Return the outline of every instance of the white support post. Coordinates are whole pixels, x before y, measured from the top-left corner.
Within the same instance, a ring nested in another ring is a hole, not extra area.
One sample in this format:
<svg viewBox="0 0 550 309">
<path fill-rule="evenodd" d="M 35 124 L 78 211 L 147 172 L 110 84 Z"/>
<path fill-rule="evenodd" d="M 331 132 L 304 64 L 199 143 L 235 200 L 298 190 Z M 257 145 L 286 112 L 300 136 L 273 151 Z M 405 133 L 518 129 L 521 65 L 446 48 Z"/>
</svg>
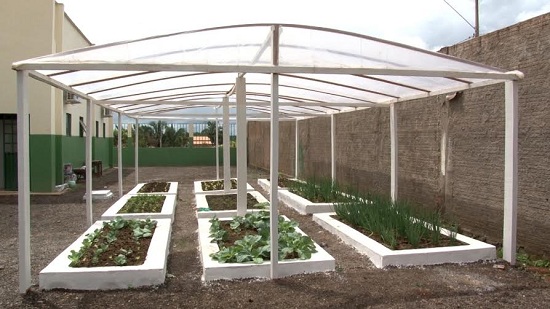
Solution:
<svg viewBox="0 0 550 309">
<path fill-rule="evenodd" d="M 86 211 L 87 223 L 90 227 L 93 223 L 93 204 L 92 197 L 92 151 L 93 127 L 94 116 L 93 113 L 94 109 L 93 104 L 89 98 L 86 102 L 87 106 L 86 117 L 86 129 L 87 127 L 85 143 L 86 142 L 85 150 L 86 172 Z"/>
<path fill-rule="evenodd" d="M 515 265 L 516 261 L 517 210 L 518 176 L 518 128 L 519 124 L 518 107 L 518 81 L 505 81 L 505 149 L 504 192 L 504 211 L 503 234 L 503 259 L 507 261 L 512 265 Z"/>
<path fill-rule="evenodd" d="M 117 148 L 118 156 L 118 180 L 119 198 L 123 196 L 123 192 L 122 173 L 122 115 L 119 111 L 118 116 L 118 150 Z"/>
<path fill-rule="evenodd" d="M 336 180 L 336 175 L 335 154 L 335 119 L 334 114 L 330 114 L 331 128 L 331 177 L 333 185 Z"/>
<path fill-rule="evenodd" d="M 397 127 L 397 118 L 395 106 L 395 102 L 390 105 L 390 134 L 391 156 L 391 197 L 392 201 L 396 201 L 398 196 L 398 150 Z"/>
<path fill-rule="evenodd" d="M 297 180 L 298 178 L 299 158 L 299 136 L 298 123 L 298 119 L 296 119 L 295 124 L 295 174 L 294 176 Z"/>
<path fill-rule="evenodd" d="M 278 250 L 279 246 L 278 239 L 278 181 L 279 159 L 279 75 L 272 72 L 271 91 L 271 110 L 270 151 L 270 179 L 271 183 L 270 190 L 270 263 L 270 276 L 273 280 L 278 277 Z M 273 65 L 278 65 L 279 45 L 279 26 L 275 24 L 272 28 L 272 61 Z"/>
<path fill-rule="evenodd" d="M 219 180 L 220 178 L 219 167 L 219 146 L 218 127 L 219 123 L 218 118 L 218 108 L 216 108 L 215 130 L 215 148 L 216 154 L 215 152 L 216 160 L 216 180 Z"/>
<path fill-rule="evenodd" d="M 237 216 L 243 216 L 246 214 L 247 206 L 247 133 L 246 110 L 246 81 L 244 77 L 237 77 L 236 82 L 237 117 Z"/>
<path fill-rule="evenodd" d="M 226 95 L 223 100 L 223 146 L 222 144 L 223 150 L 223 165 L 224 187 L 224 192 L 228 192 L 231 188 L 230 177 L 231 177 L 230 172 L 230 157 L 229 124 L 229 99 Z"/>
<path fill-rule="evenodd" d="M 29 113 L 28 90 L 28 71 L 17 71 L 17 141 L 18 163 L 18 217 L 19 269 L 19 291 L 22 295 L 31 287 L 31 255 L 30 239 L 31 235 L 30 226 L 30 176 L 29 153 Z"/>
<path fill-rule="evenodd" d="M 135 156 L 134 154 L 135 160 L 135 166 L 134 170 L 135 178 L 135 184 L 137 185 L 139 182 L 139 120 L 137 117 L 135 120 Z"/>
</svg>

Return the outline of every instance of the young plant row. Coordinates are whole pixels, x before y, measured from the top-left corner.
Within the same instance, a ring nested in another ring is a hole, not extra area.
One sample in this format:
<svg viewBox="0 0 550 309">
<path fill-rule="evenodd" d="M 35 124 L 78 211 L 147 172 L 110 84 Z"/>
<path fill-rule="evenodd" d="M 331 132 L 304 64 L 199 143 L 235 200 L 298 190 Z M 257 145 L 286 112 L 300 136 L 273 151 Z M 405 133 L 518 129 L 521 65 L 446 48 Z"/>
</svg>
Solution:
<svg viewBox="0 0 550 309">
<path fill-rule="evenodd" d="M 150 219 L 144 220 L 129 220 L 117 217 L 113 220 L 104 222 L 102 228 L 85 235 L 82 245 L 78 251 L 72 250 L 68 257 L 71 261 L 69 267 L 117 266 L 132 265 L 139 265 L 143 263 L 145 256 L 140 253 L 144 251 L 147 252 L 148 245 L 158 222 Z"/>
<path fill-rule="evenodd" d="M 168 192 L 170 187 L 170 183 L 166 182 L 149 182 L 144 184 L 138 192 L 139 193 L 164 192 Z"/>
<path fill-rule="evenodd" d="M 413 209 L 410 204 L 404 201 L 392 201 L 390 197 L 372 194 L 369 194 L 361 197 L 357 196 L 343 203 L 335 205 L 335 211 L 340 220 L 353 226 L 365 230 L 369 233 L 379 236 L 385 245 L 392 249 L 428 247 L 433 247 L 440 246 L 443 235 L 441 234 L 442 224 L 442 220 L 440 214 L 436 212 L 422 211 Z M 449 241 L 447 245 L 456 245 L 456 229 L 451 232 Z"/>
<path fill-rule="evenodd" d="M 302 197 L 312 202 L 319 203 L 323 203 L 342 202 L 347 200 L 349 198 L 341 193 L 345 190 L 339 187 L 337 183 L 331 182 L 333 181 L 329 179 L 325 179 L 319 180 L 313 179 L 304 182 L 298 181 L 293 181 L 289 182 L 289 191 Z"/>
<path fill-rule="evenodd" d="M 205 181 L 201 182 L 201 186 L 203 191 L 222 190 L 224 189 L 224 181 L 222 180 L 215 180 L 213 181 Z M 237 189 L 237 180 L 233 179 L 230 180 L 231 185 L 231 189 Z"/>
<path fill-rule="evenodd" d="M 142 195 L 132 196 L 126 203 L 117 213 L 160 213 L 166 197 L 165 195 L 150 195 Z"/>
<path fill-rule="evenodd" d="M 210 235 L 213 239 L 212 242 L 217 243 L 220 249 L 219 251 L 210 255 L 213 259 L 223 263 L 240 263 L 251 262 L 259 264 L 266 260 L 270 259 L 270 227 L 269 223 L 270 213 L 266 211 L 257 212 L 235 217 L 227 223 L 215 217 L 211 219 Z M 309 237 L 303 235 L 296 231 L 297 222 L 285 220 L 282 216 L 278 216 L 279 246 L 278 256 L 281 260 L 286 259 L 310 259 L 312 254 L 317 252 L 313 240 Z M 236 235 L 238 235 L 237 240 L 233 241 Z"/>
</svg>

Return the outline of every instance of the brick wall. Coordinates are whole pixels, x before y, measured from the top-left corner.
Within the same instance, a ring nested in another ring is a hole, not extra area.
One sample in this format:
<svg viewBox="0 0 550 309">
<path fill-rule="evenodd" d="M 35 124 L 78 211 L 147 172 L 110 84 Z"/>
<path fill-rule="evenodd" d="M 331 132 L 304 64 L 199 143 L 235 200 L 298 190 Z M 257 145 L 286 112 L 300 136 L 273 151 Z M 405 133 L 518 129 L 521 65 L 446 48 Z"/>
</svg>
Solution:
<svg viewBox="0 0 550 309">
<path fill-rule="evenodd" d="M 270 122 L 264 121 L 258 122 L 248 122 L 248 138 L 247 142 L 248 148 L 248 164 L 251 166 L 257 167 L 268 170 L 270 166 Z M 295 156 L 295 121 L 281 121 L 279 124 L 279 173 L 294 176 L 295 164 L 294 158 Z"/>
<path fill-rule="evenodd" d="M 458 221 L 463 229 L 487 238 L 490 242 L 500 242 L 502 238 L 504 158 L 504 85 L 500 84 L 464 92 L 449 102 L 442 96 L 397 104 L 399 171 L 399 198 L 410 200 L 431 209 L 440 209 L 448 218 Z M 550 83 L 550 13 L 450 47 L 443 48 L 440 52 L 506 69 L 522 71 L 525 75 L 519 86 L 519 111 L 520 115 L 519 146 L 518 245 L 532 252 L 550 255 Z M 390 173 L 389 108 L 371 108 L 365 110 L 335 115 L 336 153 L 336 177 L 339 182 L 364 190 L 390 194 Z M 304 158 L 300 162 L 300 177 L 330 177 L 330 118 L 324 117 L 299 121 L 299 154 Z M 269 122 L 249 124 L 249 156 L 251 165 L 269 169 L 269 138 L 259 138 L 252 140 L 251 136 L 269 129 Z M 281 125 L 281 147 L 291 148 L 294 140 L 293 129 L 284 131 Z M 294 160 L 294 151 L 281 151 L 281 163 Z M 280 166 L 284 170 L 294 168 Z"/>
</svg>

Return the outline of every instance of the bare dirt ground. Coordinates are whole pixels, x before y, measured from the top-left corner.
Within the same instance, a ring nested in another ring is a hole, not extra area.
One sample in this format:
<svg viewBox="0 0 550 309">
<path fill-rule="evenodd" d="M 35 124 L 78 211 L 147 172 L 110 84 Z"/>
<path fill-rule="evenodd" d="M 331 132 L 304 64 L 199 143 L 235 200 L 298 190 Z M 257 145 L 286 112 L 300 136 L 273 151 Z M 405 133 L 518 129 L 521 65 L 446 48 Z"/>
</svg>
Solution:
<svg viewBox="0 0 550 309">
<path fill-rule="evenodd" d="M 86 229 L 85 202 L 81 200 L 84 193 L 84 183 L 79 183 L 76 189 L 59 196 L 33 196 L 31 206 L 32 288 L 24 295 L 18 294 L 17 198 L 0 196 L 0 275 L 0 308 L 295 308 L 459 308 L 547 308 L 550 301 L 550 283 L 534 274 L 517 268 L 508 267 L 504 270 L 493 268 L 494 263 L 477 263 L 465 265 L 443 265 L 423 267 L 376 269 L 369 260 L 314 223 L 309 216 L 303 216 L 281 205 L 282 213 L 298 221 L 301 228 L 336 258 L 336 272 L 292 276 L 273 280 L 252 279 L 206 283 L 201 282 L 201 264 L 198 253 L 197 223 L 194 211 L 193 180 L 215 179 L 215 167 L 161 168 L 140 168 L 140 181 L 166 180 L 179 182 L 179 196 L 168 264 L 168 274 L 165 284 L 156 287 L 113 291 L 68 291 L 64 290 L 42 291 L 38 288 L 38 273 Z M 94 178 L 94 189 L 108 188 L 118 195 L 117 174 L 115 169 L 104 172 L 102 177 Z M 124 193 L 134 187 L 134 169 L 124 169 Z M 93 203 L 95 221 L 117 198 L 107 201 Z M 249 169 L 249 183 L 266 195 L 255 182 L 258 177 L 268 178 L 266 172 Z"/>
</svg>

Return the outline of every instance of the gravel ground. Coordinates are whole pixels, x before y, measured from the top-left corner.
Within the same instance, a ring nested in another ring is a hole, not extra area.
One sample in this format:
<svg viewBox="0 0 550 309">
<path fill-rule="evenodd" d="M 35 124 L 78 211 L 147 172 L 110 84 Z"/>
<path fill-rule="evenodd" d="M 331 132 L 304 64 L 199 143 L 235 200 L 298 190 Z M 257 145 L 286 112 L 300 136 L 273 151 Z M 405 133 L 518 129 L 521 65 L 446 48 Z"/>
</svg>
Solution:
<svg viewBox="0 0 550 309">
<path fill-rule="evenodd" d="M 179 182 L 179 195 L 168 265 L 168 274 L 165 284 L 157 287 L 111 291 L 68 291 L 64 290 L 42 291 L 38 289 L 38 273 L 86 229 L 85 204 L 82 200 L 85 183 L 79 183 L 77 188 L 59 196 L 33 196 L 31 206 L 32 288 L 24 295 L 18 294 L 17 197 L 0 196 L 0 226 L 2 233 L 0 240 L 0 308 L 249 308 L 417 308 L 470 308 L 547 308 L 550 301 L 550 283 L 536 274 L 508 266 L 503 270 L 493 268 L 493 263 L 477 263 L 465 265 L 444 265 L 423 267 L 376 269 L 369 260 L 314 223 L 309 216 L 303 216 L 281 205 L 281 213 L 300 222 L 300 227 L 318 243 L 323 243 L 326 250 L 336 258 L 336 272 L 292 276 L 273 280 L 253 279 L 202 283 L 200 279 L 202 271 L 198 254 L 197 223 L 194 212 L 193 181 L 215 178 L 215 167 L 159 168 L 140 168 L 141 181 L 166 180 Z M 117 173 L 114 169 L 105 172 L 102 177 L 94 178 L 94 189 L 108 188 L 117 193 Z M 124 169 L 124 193 L 134 187 L 134 169 Z M 116 199 L 94 203 L 94 220 L 98 218 Z M 249 169 L 249 183 L 266 195 L 255 182 L 258 177 L 267 178 L 267 172 Z"/>
</svg>

